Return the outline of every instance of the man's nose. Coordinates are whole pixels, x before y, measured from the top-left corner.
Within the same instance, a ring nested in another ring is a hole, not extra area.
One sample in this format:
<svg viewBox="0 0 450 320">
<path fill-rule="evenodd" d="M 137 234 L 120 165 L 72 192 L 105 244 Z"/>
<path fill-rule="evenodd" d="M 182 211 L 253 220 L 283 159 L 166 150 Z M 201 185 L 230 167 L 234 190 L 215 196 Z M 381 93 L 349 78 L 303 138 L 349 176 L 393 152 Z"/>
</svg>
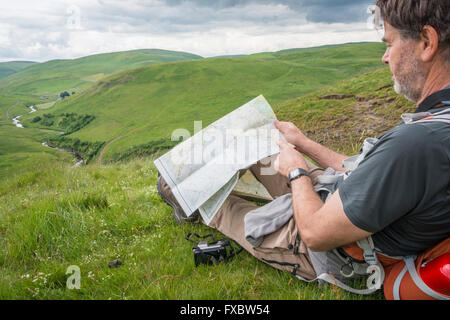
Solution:
<svg viewBox="0 0 450 320">
<path fill-rule="evenodd" d="M 386 64 L 389 64 L 389 48 L 388 48 L 385 53 L 383 57 L 382 58 L 382 62 Z"/>
</svg>

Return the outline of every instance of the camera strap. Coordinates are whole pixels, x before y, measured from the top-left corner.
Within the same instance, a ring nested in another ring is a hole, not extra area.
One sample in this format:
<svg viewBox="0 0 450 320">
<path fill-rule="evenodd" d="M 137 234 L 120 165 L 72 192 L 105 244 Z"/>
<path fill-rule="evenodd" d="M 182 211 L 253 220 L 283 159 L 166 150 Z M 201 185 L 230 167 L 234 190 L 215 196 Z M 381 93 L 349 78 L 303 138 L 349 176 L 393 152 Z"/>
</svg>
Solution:
<svg viewBox="0 0 450 320">
<path fill-rule="evenodd" d="M 186 240 L 187 240 L 195 244 L 198 244 L 198 242 L 197 242 L 192 239 L 192 237 L 196 237 L 198 240 L 203 239 L 205 239 L 210 238 L 212 242 L 215 242 L 214 236 L 212 234 L 204 235 L 206 236 L 201 236 L 195 233 L 190 233 L 186 236 Z"/>
</svg>

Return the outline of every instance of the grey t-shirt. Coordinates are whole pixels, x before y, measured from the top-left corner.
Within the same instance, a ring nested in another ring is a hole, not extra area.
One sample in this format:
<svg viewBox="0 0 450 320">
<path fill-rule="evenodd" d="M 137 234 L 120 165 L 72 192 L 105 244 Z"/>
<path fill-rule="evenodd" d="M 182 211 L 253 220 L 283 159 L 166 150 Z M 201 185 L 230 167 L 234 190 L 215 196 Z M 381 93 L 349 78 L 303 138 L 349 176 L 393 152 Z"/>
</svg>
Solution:
<svg viewBox="0 0 450 320">
<path fill-rule="evenodd" d="M 424 122 L 412 124 L 401 124 L 381 136 L 379 141 L 349 177 L 339 185 L 339 192 L 346 215 L 354 225 L 366 231 L 374 233 L 372 237 L 376 248 L 389 255 L 398 256 L 417 254 L 435 245 L 450 236 L 450 125 L 442 122 Z M 431 109 L 430 112 L 436 112 L 450 107 Z"/>
</svg>

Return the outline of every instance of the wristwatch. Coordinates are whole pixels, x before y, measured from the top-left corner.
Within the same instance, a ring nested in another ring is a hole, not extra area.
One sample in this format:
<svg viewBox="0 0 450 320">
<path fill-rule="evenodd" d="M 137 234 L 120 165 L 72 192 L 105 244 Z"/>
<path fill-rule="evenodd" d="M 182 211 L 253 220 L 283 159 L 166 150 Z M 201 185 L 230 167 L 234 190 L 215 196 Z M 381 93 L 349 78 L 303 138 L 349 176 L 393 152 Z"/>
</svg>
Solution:
<svg viewBox="0 0 450 320">
<path fill-rule="evenodd" d="M 296 169 L 291 170 L 288 177 L 290 182 L 303 176 L 307 176 L 310 177 L 309 173 L 305 170 L 300 168 L 296 168 Z"/>
</svg>

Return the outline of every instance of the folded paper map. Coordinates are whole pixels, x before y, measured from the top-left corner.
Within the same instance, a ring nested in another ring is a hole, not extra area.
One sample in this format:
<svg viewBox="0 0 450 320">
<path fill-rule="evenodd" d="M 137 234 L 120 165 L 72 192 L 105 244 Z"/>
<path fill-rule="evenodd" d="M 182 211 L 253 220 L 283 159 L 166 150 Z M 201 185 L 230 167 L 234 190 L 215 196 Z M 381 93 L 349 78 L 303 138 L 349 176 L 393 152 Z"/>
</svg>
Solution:
<svg viewBox="0 0 450 320">
<path fill-rule="evenodd" d="M 274 125 L 275 115 L 270 105 L 263 96 L 259 96 L 205 128 L 179 144 L 154 162 L 161 175 L 167 183 L 175 197 L 188 217 L 198 209 L 206 224 L 209 224 L 226 199 L 232 191 L 239 179 L 239 170 L 246 169 L 255 163 L 270 156 L 280 152 L 277 141 L 284 138 Z"/>
</svg>

